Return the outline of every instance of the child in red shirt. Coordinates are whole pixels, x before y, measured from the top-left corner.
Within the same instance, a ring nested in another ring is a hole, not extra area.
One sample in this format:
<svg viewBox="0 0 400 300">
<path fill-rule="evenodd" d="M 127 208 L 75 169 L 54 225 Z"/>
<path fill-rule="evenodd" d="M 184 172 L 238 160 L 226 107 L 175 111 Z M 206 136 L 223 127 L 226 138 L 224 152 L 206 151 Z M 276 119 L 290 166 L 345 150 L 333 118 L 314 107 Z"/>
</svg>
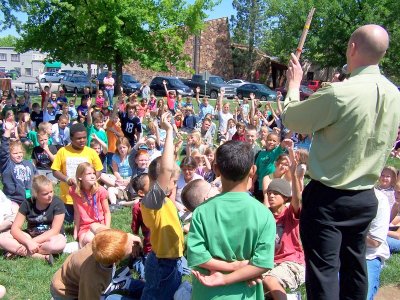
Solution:
<svg viewBox="0 0 400 300">
<path fill-rule="evenodd" d="M 139 234 L 139 230 L 140 228 L 143 236 L 143 254 L 141 257 L 137 257 L 133 264 L 133 268 L 139 275 L 140 279 L 144 279 L 145 273 L 144 267 L 147 255 L 151 252 L 152 248 L 150 241 L 150 230 L 146 226 L 143 221 L 141 210 L 141 199 L 148 193 L 149 189 L 149 178 L 147 174 L 148 173 L 144 173 L 131 179 L 131 186 L 136 193 L 139 198 L 139 201 L 135 203 L 132 209 L 132 218 L 131 229 L 134 234 Z"/>
</svg>

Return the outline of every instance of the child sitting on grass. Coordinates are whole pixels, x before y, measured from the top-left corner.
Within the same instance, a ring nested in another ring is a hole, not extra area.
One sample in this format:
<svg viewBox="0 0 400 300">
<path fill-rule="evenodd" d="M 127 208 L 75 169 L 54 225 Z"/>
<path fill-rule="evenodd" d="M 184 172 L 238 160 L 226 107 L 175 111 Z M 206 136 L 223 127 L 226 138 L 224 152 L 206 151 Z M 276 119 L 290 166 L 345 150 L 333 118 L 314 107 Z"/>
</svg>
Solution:
<svg viewBox="0 0 400 300">
<path fill-rule="evenodd" d="M 247 189 L 249 178 L 255 175 L 254 159 L 250 144 L 236 141 L 228 141 L 217 148 L 214 168 L 217 176 L 221 176 L 222 188 L 222 193 L 208 200 L 197 207 L 193 214 L 188 237 L 188 261 L 194 275 L 192 299 L 213 299 L 219 297 L 227 299 L 265 299 L 261 283 L 250 287 L 247 282 L 256 278 L 273 267 L 274 246 L 276 227 L 271 212 L 247 193 Z M 248 220 L 245 227 L 238 223 L 239 219 Z"/>
<path fill-rule="evenodd" d="M 38 175 L 33 179 L 32 188 L 32 199 L 24 201 L 21 205 L 10 231 L 0 235 L 0 247 L 8 252 L 7 258 L 15 255 L 24 256 L 28 256 L 45 260 L 52 266 L 53 260 L 52 254 L 61 253 L 66 245 L 66 239 L 64 233 L 63 224 L 65 213 L 64 205 L 60 199 L 53 194 L 53 187 L 52 182 L 43 175 Z M 24 222 L 27 221 L 27 228 L 26 233 L 23 229 Z"/>
<path fill-rule="evenodd" d="M 138 235 L 140 230 L 143 236 L 143 256 L 138 258 L 134 263 L 134 267 L 135 271 L 139 274 L 140 279 L 144 280 L 145 276 L 145 263 L 147 256 L 151 251 L 152 249 L 150 241 L 150 230 L 146 226 L 143 221 L 141 210 L 141 201 L 144 196 L 148 193 L 150 186 L 149 178 L 147 173 L 145 173 L 134 177 L 131 181 L 131 185 L 134 190 L 138 196 L 139 200 L 134 205 L 132 208 L 132 218 L 131 229 L 134 234 Z"/>
<path fill-rule="evenodd" d="M 274 216 L 276 223 L 276 229 L 277 233 L 275 241 L 275 250 L 274 263 L 275 265 L 273 269 L 264 274 L 263 284 L 266 291 L 269 291 L 273 299 L 286 299 L 287 295 L 285 289 L 296 290 L 305 282 L 305 267 L 304 254 L 300 240 L 299 227 L 299 219 L 301 208 L 301 196 L 300 179 L 296 172 L 297 164 L 293 147 L 293 142 L 288 143 L 290 170 L 292 181 L 292 185 L 284 179 L 280 178 L 272 179 L 269 184 L 267 189 L 266 196 L 267 205 Z"/>
<path fill-rule="evenodd" d="M 57 183 L 57 179 L 52 175 L 51 165 L 57 152 L 56 146 L 48 144 L 49 136 L 45 131 L 42 130 L 38 132 L 37 137 L 39 144 L 40 145 L 33 148 L 31 158 L 37 169 L 38 174 L 44 175 L 50 179 L 53 183 Z"/>
<path fill-rule="evenodd" d="M 7 128 L 2 137 L 2 141 L 0 147 L 0 170 L 4 194 L 12 201 L 20 205 L 25 199 L 29 199 L 31 190 L 33 177 L 37 172 L 35 167 L 30 160 L 24 160 L 24 149 L 20 141 L 10 141 L 10 135 L 13 129 L 14 128 Z"/>
<path fill-rule="evenodd" d="M 111 222 L 111 215 L 108 204 L 108 195 L 105 189 L 97 183 L 96 171 L 90 163 L 86 162 L 79 164 L 79 165 L 76 171 L 76 186 L 70 187 L 69 192 L 73 199 L 74 213 L 74 239 L 77 239 L 81 248 L 91 241 L 93 239 L 94 235 L 90 228 L 93 223 L 98 223 L 104 225 L 109 229 Z"/>
</svg>

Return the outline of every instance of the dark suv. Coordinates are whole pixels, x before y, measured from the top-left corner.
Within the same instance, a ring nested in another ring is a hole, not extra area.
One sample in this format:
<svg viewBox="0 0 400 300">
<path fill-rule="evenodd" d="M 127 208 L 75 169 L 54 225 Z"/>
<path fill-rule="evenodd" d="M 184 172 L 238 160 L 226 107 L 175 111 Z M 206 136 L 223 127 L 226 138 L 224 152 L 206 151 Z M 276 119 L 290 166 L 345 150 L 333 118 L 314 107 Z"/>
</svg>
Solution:
<svg viewBox="0 0 400 300">
<path fill-rule="evenodd" d="M 167 83 L 167 89 L 170 90 L 175 90 L 177 94 L 179 94 L 183 96 L 192 96 L 193 94 L 193 90 L 182 82 L 179 78 L 175 77 L 159 76 L 153 78 L 150 84 L 150 88 L 154 93 L 157 96 L 166 96 L 165 89 L 163 83 L 164 79 Z"/>
<path fill-rule="evenodd" d="M 131 75 L 127 73 L 123 73 L 122 84 L 123 89 L 126 94 L 130 94 L 140 90 L 141 84 Z M 104 89 L 103 79 L 107 76 L 108 72 L 103 72 L 98 75 L 97 79 L 99 80 L 99 87 L 100 89 Z M 113 77 L 116 82 L 116 74 L 117 73 L 113 72 Z"/>
</svg>

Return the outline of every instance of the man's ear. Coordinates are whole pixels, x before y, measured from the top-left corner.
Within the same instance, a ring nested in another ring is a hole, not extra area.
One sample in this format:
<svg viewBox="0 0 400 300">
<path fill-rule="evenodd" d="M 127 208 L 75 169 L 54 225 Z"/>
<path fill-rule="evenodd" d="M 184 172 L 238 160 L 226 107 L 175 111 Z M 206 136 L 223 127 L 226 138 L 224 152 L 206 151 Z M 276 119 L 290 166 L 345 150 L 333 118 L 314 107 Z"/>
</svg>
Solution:
<svg viewBox="0 0 400 300">
<path fill-rule="evenodd" d="M 142 191 L 144 190 L 138 190 L 137 193 L 142 199 L 145 195 L 146 194 Z"/>
<path fill-rule="evenodd" d="M 221 174 L 217 164 L 215 162 L 213 165 L 213 169 L 216 176 L 217 177 L 221 176 Z"/>
<path fill-rule="evenodd" d="M 258 166 L 254 165 L 250 168 L 249 175 L 249 177 L 251 178 L 255 178 L 253 177 L 256 176 L 257 167 Z"/>
</svg>

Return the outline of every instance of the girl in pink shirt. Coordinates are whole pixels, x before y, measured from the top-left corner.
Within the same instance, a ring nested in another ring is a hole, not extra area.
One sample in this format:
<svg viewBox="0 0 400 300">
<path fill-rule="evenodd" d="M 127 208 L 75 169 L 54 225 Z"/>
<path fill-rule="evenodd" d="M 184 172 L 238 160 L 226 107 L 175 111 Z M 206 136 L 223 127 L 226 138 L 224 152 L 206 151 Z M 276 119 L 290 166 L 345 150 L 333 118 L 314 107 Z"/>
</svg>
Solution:
<svg viewBox="0 0 400 300">
<path fill-rule="evenodd" d="M 69 192 L 73 199 L 74 213 L 74 239 L 78 239 L 81 248 L 94 239 L 94 234 L 90 228 L 95 229 L 100 225 L 109 228 L 111 223 L 111 215 L 108 203 L 108 193 L 103 187 L 98 184 L 94 167 L 89 162 L 85 162 L 78 165 L 76 172 L 76 186 L 70 187 Z"/>
<path fill-rule="evenodd" d="M 105 100 L 103 93 L 103 92 L 99 87 L 99 82 L 97 79 L 96 84 L 97 85 L 96 96 L 95 103 L 98 108 L 102 108 L 104 104 Z"/>
</svg>

